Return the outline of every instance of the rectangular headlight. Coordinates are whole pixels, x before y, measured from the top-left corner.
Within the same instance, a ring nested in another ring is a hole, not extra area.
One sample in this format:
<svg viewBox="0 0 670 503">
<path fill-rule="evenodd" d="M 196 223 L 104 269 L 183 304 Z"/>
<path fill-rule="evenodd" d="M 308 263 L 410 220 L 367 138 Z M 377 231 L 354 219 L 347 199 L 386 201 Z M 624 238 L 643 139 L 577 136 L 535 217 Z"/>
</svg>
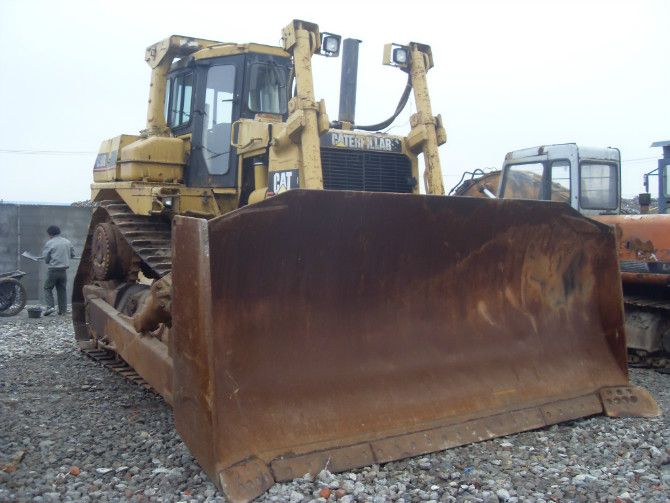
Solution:
<svg viewBox="0 0 670 503">
<path fill-rule="evenodd" d="M 400 66 L 407 66 L 409 58 L 408 47 L 398 47 L 393 49 L 393 62 Z"/>
<path fill-rule="evenodd" d="M 340 49 L 341 36 L 325 32 L 321 32 L 321 49 L 320 54 L 330 57 L 338 57 Z"/>
</svg>

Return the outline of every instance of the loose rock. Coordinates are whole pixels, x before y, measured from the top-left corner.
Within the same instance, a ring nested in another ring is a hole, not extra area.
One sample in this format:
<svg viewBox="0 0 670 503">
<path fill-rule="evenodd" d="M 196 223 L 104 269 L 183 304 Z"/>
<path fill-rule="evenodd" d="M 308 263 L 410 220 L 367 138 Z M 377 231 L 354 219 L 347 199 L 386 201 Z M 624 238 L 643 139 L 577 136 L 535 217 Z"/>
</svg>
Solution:
<svg viewBox="0 0 670 503">
<path fill-rule="evenodd" d="M 0 432 L 0 502 L 27 501 L 42 502 L 59 501 L 225 501 L 176 433 L 170 407 L 158 396 L 127 381 L 84 356 L 75 345 L 69 318 L 28 319 L 24 314 L 13 318 L 0 318 L 0 416 L 3 422 Z M 670 417 L 670 376 L 646 369 L 630 369 L 632 382 L 652 392 L 665 416 L 651 419 L 593 417 L 405 460 L 334 474 L 326 470 L 285 483 L 278 483 L 258 499 L 258 503 L 325 501 L 342 503 L 396 501 L 467 501 L 488 503 L 526 501 L 541 503 L 556 501 L 667 501 L 670 488 L 670 425 L 665 418 Z"/>
</svg>

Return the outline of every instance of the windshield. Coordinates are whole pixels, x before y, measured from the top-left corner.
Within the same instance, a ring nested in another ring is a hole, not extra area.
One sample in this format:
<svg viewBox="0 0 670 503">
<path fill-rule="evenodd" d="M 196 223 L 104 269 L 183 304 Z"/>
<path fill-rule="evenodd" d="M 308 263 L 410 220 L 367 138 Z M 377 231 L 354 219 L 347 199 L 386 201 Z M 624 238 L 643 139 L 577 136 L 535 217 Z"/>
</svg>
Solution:
<svg viewBox="0 0 670 503">
<path fill-rule="evenodd" d="M 526 163 L 528 164 L 511 165 L 506 167 L 505 180 L 502 197 L 508 199 L 524 199 L 539 200 L 540 198 L 544 168 L 543 163 Z"/>
<path fill-rule="evenodd" d="M 252 63 L 249 68 L 249 82 L 248 107 L 250 111 L 260 113 L 285 114 L 287 110 L 287 71 L 285 67 L 271 63 Z"/>
<path fill-rule="evenodd" d="M 585 209 L 604 210 L 613 210 L 617 208 L 617 197 L 618 191 L 616 166 L 612 164 L 597 163 L 591 162 L 583 162 L 580 166 L 580 195 L 581 207 Z"/>
<path fill-rule="evenodd" d="M 508 165 L 504 169 L 504 184 L 502 190 L 501 197 L 511 199 L 550 200 L 570 204 L 570 162 L 566 160 L 550 161 Z"/>
</svg>

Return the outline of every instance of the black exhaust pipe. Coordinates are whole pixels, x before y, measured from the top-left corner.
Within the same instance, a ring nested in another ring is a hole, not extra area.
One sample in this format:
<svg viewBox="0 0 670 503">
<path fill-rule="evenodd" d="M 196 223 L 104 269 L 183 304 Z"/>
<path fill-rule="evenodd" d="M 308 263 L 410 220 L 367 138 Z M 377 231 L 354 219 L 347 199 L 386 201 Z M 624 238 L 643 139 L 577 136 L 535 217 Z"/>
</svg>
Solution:
<svg viewBox="0 0 670 503">
<path fill-rule="evenodd" d="M 348 38 L 343 40 L 342 55 L 342 62 L 340 92 L 338 121 L 354 124 L 355 120 L 355 113 L 357 82 L 358 53 L 361 40 Z"/>
</svg>

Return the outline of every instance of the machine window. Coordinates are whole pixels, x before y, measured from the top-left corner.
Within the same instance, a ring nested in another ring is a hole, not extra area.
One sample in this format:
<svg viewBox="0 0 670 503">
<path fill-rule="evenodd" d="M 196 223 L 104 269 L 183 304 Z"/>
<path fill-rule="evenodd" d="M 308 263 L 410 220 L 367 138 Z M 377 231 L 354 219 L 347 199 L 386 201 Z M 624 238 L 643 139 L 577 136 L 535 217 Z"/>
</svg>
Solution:
<svg viewBox="0 0 670 503">
<path fill-rule="evenodd" d="M 171 92 L 172 86 L 174 82 L 173 80 L 168 80 L 166 87 L 166 91 L 164 107 L 164 116 L 167 123 L 169 124 L 170 118 L 170 113 L 169 115 L 170 110 L 169 108 Z"/>
<path fill-rule="evenodd" d="M 172 82 L 172 100 L 170 106 L 169 126 L 174 127 L 178 127 L 186 124 L 190 122 L 191 114 L 191 109 L 193 89 L 193 73 L 178 75 Z"/>
<path fill-rule="evenodd" d="M 670 172 L 669 167 L 670 166 L 667 165 L 663 166 L 663 173 L 665 177 L 665 197 L 670 196 Z"/>
<path fill-rule="evenodd" d="M 553 161 L 551 165 L 551 200 L 570 204 L 571 183 L 570 176 L 570 162 L 566 160 Z"/>
<path fill-rule="evenodd" d="M 261 113 L 282 114 L 286 113 L 287 103 L 286 69 L 280 65 L 261 63 L 255 63 L 250 65 L 249 78 L 249 84 L 248 107 L 250 111 Z"/>
<path fill-rule="evenodd" d="M 219 175 L 225 174 L 229 171 L 231 127 L 235 85 L 235 65 L 219 65 L 210 67 L 207 74 L 202 140 L 204 161 L 210 174 Z"/>
<path fill-rule="evenodd" d="M 616 166 L 611 164 L 594 163 L 586 162 L 580 165 L 580 206 L 585 209 L 604 210 L 613 210 L 617 208 L 617 191 L 618 193 Z"/>
<path fill-rule="evenodd" d="M 544 167 L 542 163 L 529 163 L 525 164 L 510 165 L 506 167 L 504 190 L 503 197 L 507 199 L 523 199 L 538 200 L 540 197 Z"/>
</svg>

